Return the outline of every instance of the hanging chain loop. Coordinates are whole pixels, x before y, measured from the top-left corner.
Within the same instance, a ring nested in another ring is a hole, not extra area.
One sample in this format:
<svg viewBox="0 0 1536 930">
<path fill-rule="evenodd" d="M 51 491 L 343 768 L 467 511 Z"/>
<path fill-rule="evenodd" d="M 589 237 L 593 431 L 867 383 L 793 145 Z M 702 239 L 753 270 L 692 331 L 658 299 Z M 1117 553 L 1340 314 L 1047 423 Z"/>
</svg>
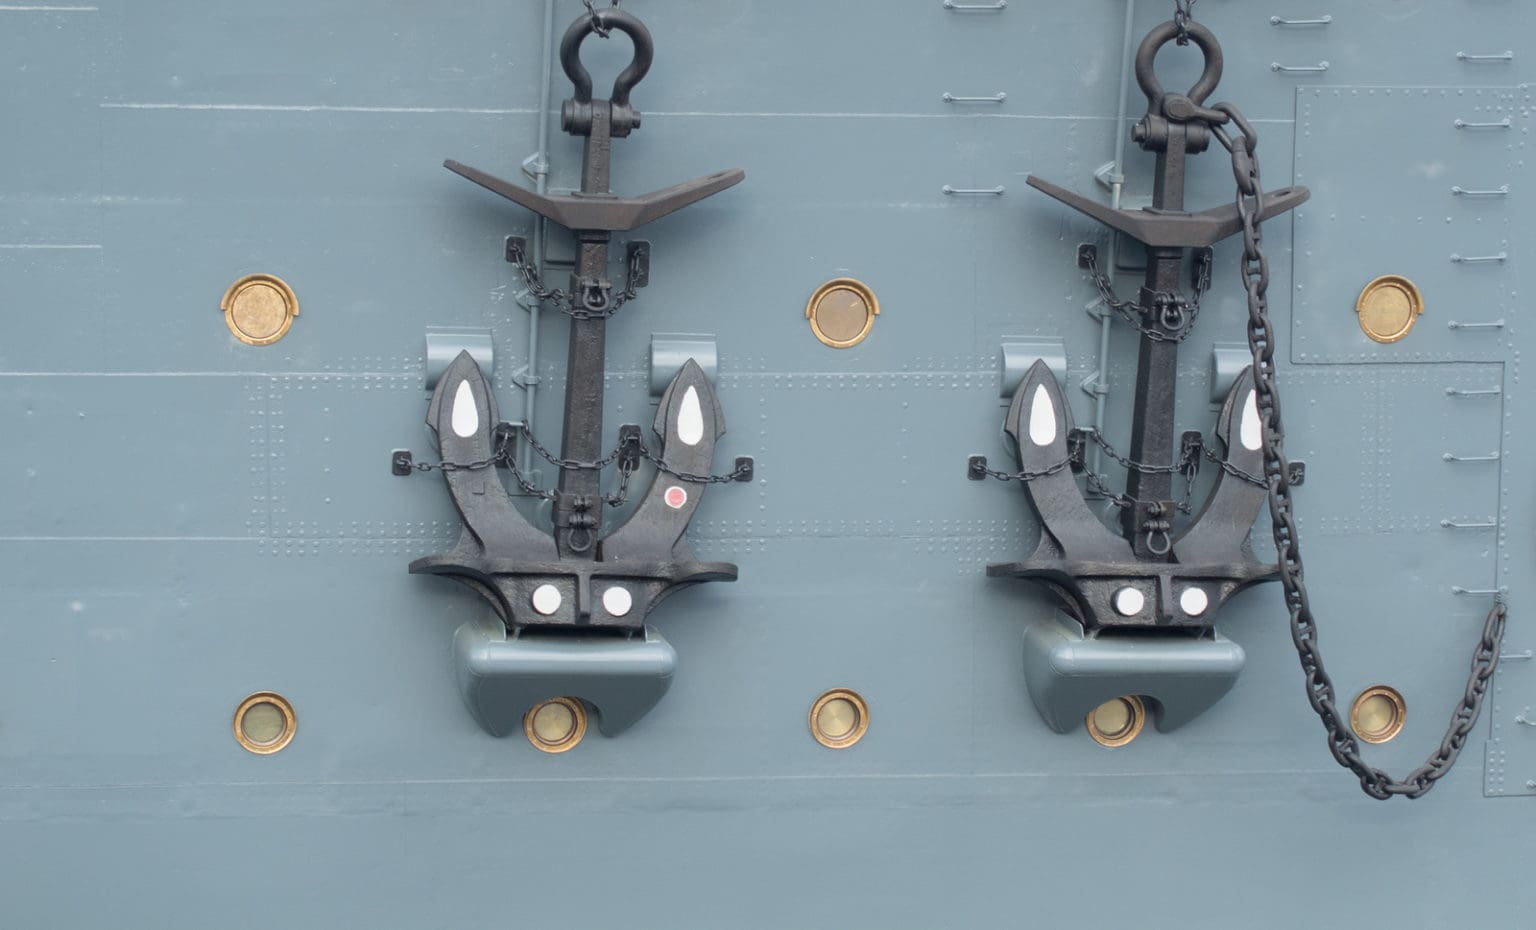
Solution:
<svg viewBox="0 0 1536 930">
<path fill-rule="evenodd" d="M 616 492 L 602 495 L 604 502 L 616 508 L 627 501 L 630 479 L 641 459 L 649 461 L 657 470 L 680 480 L 702 484 L 721 484 L 750 480 L 754 473 L 754 464 L 750 458 L 739 459 L 735 467 L 725 474 L 696 475 L 673 468 L 639 439 L 624 439 L 610 452 L 598 460 L 587 462 L 557 456 L 536 438 L 524 424 L 503 424 L 495 433 L 495 448 L 490 458 L 468 463 L 442 462 L 413 462 L 409 467 L 418 472 L 480 470 L 492 467 L 505 467 L 510 470 L 524 494 L 546 500 L 556 500 L 558 491 L 540 488 L 527 478 L 516 463 L 515 439 L 520 436 L 539 457 L 561 471 L 601 471 L 611 465 L 617 465 L 620 480 Z"/>
<path fill-rule="evenodd" d="M 548 301 L 571 318 L 581 320 L 610 318 L 627 302 L 637 296 L 638 283 L 641 277 L 642 252 L 630 249 L 626 264 L 625 288 L 611 297 L 606 305 L 596 310 L 587 308 L 575 293 L 569 293 L 559 288 L 550 288 L 545 285 L 538 270 L 527 256 L 523 240 L 515 238 L 507 241 L 507 260 L 515 267 L 522 278 L 530 295 L 539 302 Z M 606 282 L 599 282 L 606 288 Z"/>
<path fill-rule="evenodd" d="M 1208 248 L 1196 252 L 1192 298 L 1186 298 L 1179 293 L 1159 292 L 1152 295 L 1152 308 L 1144 308 L 1134 300 L 1118 297 L 1108 274 L 1097 266 L 1097 248 L 1084 246 L 1080 254 L 1082 267 L 1087 270 L 1105 306 L 1135 328 L 1144 336 L 1154 341 L 1181 343 L 1191 335 L 1200 310 L 1201 300 L 1211 283 L 1212 253 Z M 1161 323 L 1163 328 L 1149 325 L 1147 319 L 1149 312 Z"/>
<path fill-rule="evenodd" d="M 1373 798 L 1385 800 L 1397 794 L 1416 799 L 1427 793 L 1452 768 L 1477 720 L 1497 664 L 1506 625 L 1507 609 L 1502 591 L 1496 594 L 1473 653 L 1469 678 L 1439 746 L 1424 763 L 1399 782 L 1361 757 L 1359 744 L 1336 703 L 1336 689 L 1326 671 L 1319 645 L 1319 634 L 1305 581 L 1297 528 L 1293 512 L 1291 467 L 1286 455 L 1274 356 L 1275 334 L 1266 303 L 1270 268 L 1263 248 L 1260 218 L 1263 196 L 1256 153 L 1257 134 L 1232 104 L 1219 104 L 1212 109 L 1225 115 L 1239 133 L 1235 139 L 1219 125 L 1211 124 L 1211 131 L 1230 153 L 1237 184 L 1236 205 L 1243 224 L 1244 247 L 1240 270 L 1247 294 L 1249 317 L 1247 332 L 1257 404 L 1261 419 L 1264 473 L 1280 575 L 1293 639 L 1306 680 L 1307 699 L 1327 730 L 1329 749 L 1336 760 L 1359 778 L 1362 789 Z"/>
</svg>

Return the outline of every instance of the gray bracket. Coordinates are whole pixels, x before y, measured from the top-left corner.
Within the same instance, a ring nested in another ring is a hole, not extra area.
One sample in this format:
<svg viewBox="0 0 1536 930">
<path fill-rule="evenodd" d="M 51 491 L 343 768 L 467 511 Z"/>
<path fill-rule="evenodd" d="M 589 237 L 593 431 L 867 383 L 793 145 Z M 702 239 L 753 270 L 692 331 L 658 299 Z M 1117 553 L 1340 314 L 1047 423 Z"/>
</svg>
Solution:
<svg viewBox="0 0 1536 930">
<path fill-rule="evenodd" d="M 1065 385 L 1067 381 L 1067 358 L 1064 340 L 1057 338 L 1027 337 L 1004 337 L 999 353 L 1000 397 L 1006 402 L 1011 401 L 1019 386 L 1036 361 L 1043 361 L 1059 383 Z"/>
<path fill-rule="evenodd" d="M 1131 636 L 1104 633 L 1092 639 L 1086 637 L 1081 626 L 1058 610 L 1049 619 L 1029 621 L 1024 638 L 1023 663 L 1027 688 L 1040 715 L 1053 730 L 1064 734 L 1082 725 L 1087 714 L 1102 703 L 1128 694 L 1146 697 L 1155 728 L 1166 733 L 1187 723 L 1214 705 L 1232 688 L 1246 661 L 1243 647 L 1213 631 L 1213 639 Z"/>
<path fill-rule="evenodd" d="M 449 366 L 461 352 L 467 351 L 487 378 L 492 377 L 494 366 L 494 351 L 491 332 L 485 329 L 450 327 L 434 327 L 428 329 L 425 336 L 425 390 L 433 391 Z"/>
<path fill-rule="evenodd" d="M 686 334 L 652 333 L 649 353 L 649 393 L 653 402 L 659 400 L 680 369 L 691 359 L 697 363 L 711 383 L 717 380 L 718 358 L 717 346 L 714 334 Z"/>
<path fill-rule="evenodd" d="M 616 736 L 637 722 L 661 700 L 669 688 L 678 657 L 674 649 L 654 627 L 645 626 L 644 637 L 542 635 L 525 631 L 510 639 L 504 625 L 492 616 L 483 621 L 465 623 L 455 632 L 453 652 L 456 676 L 462 698 L 479 724 L 493 736 L 504 737 L 520 729 L 524 715 L 537 703 L 556 697 L 577 697 L 595 708 L 598 728 L 607 736 Z"/>
<path fill-rule="evenodd" d="M 1252 364 L 1252 355 L 1246 344 L 1230 343 L 1216 343 L 1212 349 L 1210 379 L 1210 399 L 1213 404 L 1222 403 L 1241 373 Z"/>
</svg>

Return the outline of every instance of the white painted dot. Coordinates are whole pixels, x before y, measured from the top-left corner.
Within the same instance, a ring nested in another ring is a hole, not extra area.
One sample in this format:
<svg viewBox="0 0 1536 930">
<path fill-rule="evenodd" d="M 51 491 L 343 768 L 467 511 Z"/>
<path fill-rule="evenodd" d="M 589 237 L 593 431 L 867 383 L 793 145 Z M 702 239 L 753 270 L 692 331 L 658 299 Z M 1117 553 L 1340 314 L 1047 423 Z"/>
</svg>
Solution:
<svg viewBox="0 0 1536 930">
<path fill-rule="evenodd" d="M 546 616 L 552 615 L 560 608 L 563 598 L 558 588 L 551 584 L 544 584 L 539 586 L 532 592 L 531 601 L 534 608 L 539 614 Z"/>
<path fill-rule="evenodd" d="M 1037 386 L 1032 398 L 1028 432 L 1032 443 L 1041 446 L 1047 446 L 1053 443 L 1057 436 L 1057 421 L 1052 401 L 1043 384 Z"/>
<path fill-rule="evenodd" d="M 1180 595 L 1180 607 L 1186 615 L 1193 617 L 1202 615 L 1209 608 L 1209 597 L 1205 591 L 1198 587 L 1188 587 Z"/>
<path fill-rule="evenodd" d="M 633 607 L 633 597 L 626 588 L 615 586 L 605 590 L 602 596 L 602 602 L 605 610 L 610 616 L 621 617 L 626 616 Z"/>
<path fill-rule="evenodd" d="M 688 386 L 679 408 L 677 423 L 678 439 L 688 446 L 695 446 L 702 440 L 704 433 L 704 424 L 699 396 L 694 386 Z"/>
<path fill-rule="evenodd" d="M 1144 608 L 1146 599 L 1144 594 L 1138 588 L 1127 586 L 1116 591 L 1113 597 L 1113 605 L 1116 612 L 1123 616 L 1129 617 L 1140 614 Z"/>
<path fill-rule="evenodd" d="M 474 436 L 479 430 L 479 415 L 472 390 L 467 381 L 461 381 L 455 393 L 451 415 L 451 425 L 455 434 L 463 439 Z"/>
<path fill-rule="evenodd" d="M 1250 451 L 1257 451 L 1261 448 L 1262 430 L 1260 417 L 1256 402 L 1256 392 L 1249 391 L 1243 405 L 1243 409 L 1240 424 L 1240 440 L 1244 448 Z"/>
</svg>

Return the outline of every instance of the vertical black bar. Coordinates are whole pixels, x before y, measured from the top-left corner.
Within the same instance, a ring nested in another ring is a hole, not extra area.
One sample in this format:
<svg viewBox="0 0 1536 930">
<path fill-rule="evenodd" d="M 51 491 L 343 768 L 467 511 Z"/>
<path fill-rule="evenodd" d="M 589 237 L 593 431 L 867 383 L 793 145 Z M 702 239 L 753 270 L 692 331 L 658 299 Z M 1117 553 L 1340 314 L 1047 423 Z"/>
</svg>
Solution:
<svg viewBox="0 0 1536 930">
<path fill-rule="evenodd" d="M 562 458 L 585 462 L 595 461 L 602 456 L 606 319 L 573 319 L 571 323 L 562 441 Z M 562 469 L 558 483 L 559 495 L 554 506 L 556 541 L 562 558 L 595 559 L 600 525 L 585 529 L 570 526 L 578 496 L 589 500 L 588 514 L 594 520 L 601 519 L 601 474 L 592 470 Z M 611 141 L 609 102 L 595 99 L 592 104 L 592 126 L 583 152 L 582 193 L 609 194 Z M 574 276 L 578 280 L 605 280 L 607 272 L 610 233 L 581 233 Z M 575 297 L 579 305 L 582 296 L 578 288 Z"/>
<path fill-rule="evenodd" d="M 1129 457 L 1133 460 L 1155 466 L 1173 464 L 1178 342 L 1155 339 L 1143 334 L 1139 350 L 1134 413 Z M 1153 209 L 1175 212 L 1183 211 L 1187 139 L 1184 125 L 1170 125 L 1167 147 L 1158 154 L 1153 195 Z M 1154 293 L 1180 293 L 1183 249 L 1174 248 L 1149 248 L 1144 289 Z M 1144 474 L 1134 470 L 1128 475 L 1127 492 L 1132 499 L 1145 502 L 1170 501 L 1172 490 L 1172 474 Z M 1168 555 L 1152 553 L 1148 547 L 1149 539 L 1144 530 L 1148 512 L 1140 505 L 1124 509 L 1121 523 L 1138 556 L 1143 559 L 1162 560 Z M 1142 324 L 1167 335 L 1174 335 L 1155 314 L 1148 312 Z"/>
</svg>

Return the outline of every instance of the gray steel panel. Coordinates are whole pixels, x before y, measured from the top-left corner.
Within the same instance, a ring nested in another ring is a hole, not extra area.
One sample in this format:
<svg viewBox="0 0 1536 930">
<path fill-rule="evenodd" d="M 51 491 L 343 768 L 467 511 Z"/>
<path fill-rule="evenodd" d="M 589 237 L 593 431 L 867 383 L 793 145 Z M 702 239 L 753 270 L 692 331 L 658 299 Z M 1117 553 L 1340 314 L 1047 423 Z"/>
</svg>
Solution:
<svg viewBox="0 0 1536 930">
<path fill-rule="evenodd" d="M 1275 587 L 1244 592 L 1220 623 L 1249 659 L 1232 693 L 1176 734 L 1147 733 L 1122 751 L 1050 732 L 1029 702 L 1018 666 L 1023 621 L 1055 607 L 1027 584 L 984 578 L 984 564 L 1026 554 L 1037 530 L 1019 488 L 964 481 L 968 452 L 1002 459 L 995 359 L 1004 335 L 1063 339 L 1073 413 L 1086 423 L 1098 335 L 1074 248 L 1104 233 L 1022 184 L 1032 172 L 1088 194 L 1114 149 L 1122 4 L 1012 2 L 1005 13 L 964 15 L 921 3 L 634 3 L 658 37 L 657 67 L 635 94 L 645 128 L 615 145 L 614 189 L 633 194 L 738 164 L 748 182 L 651 227 L 652 285 L 611 324 L 608 424 L 651 421 L 646 353 L 651 332 L 714 332 L 726 423 L 716 463 L 756 455 L 758 481 L 711 490 L 692 533 L 699 557 L 739 562 L 741 581 L 684 591 L 651 617 L 680 654 L 675 686 L 635 728 L 555 757 L 481 731 L 459 701 L 449 652 L 454 629 L 485 611 L 469 591 L 404 569 L 457 534 L 457 517 L 436 475 L 390 476 L 390 449 L 427 454 L 422 336 L 430 323 L 492 330 L 502 410 L 519 410 L 527 328 L 501 238 L 531 232 L 529 218 L 441 169 L 450 156 L 512 179 L 536 143 L 541 5 L 102 2 L 72 11 L 0 8 L 1 113 L 13 129 L 0 152 L 0 419 L 11 489 L 0 501 L 0 923 L 12 926 L 342 926 L 942 926 L 1293 926 L 1365 918 L 1384 924 L 1515 927 L 1536 903 L 1522 855 L 1529 828 L 1519 796 L 1536 776 L 1536 732 L 1513 720 L 1536 702 L 1535 661 L 1505 663 L 1466 756 L 1426 801 L 1374 805 L 1332 761 L 1309 709 Z M 1513 281 L 1533 232 L 1520 204 L 1527 101 L 1519 85 L 1536 19 L 1532 4 L 1371 0 L 1334 7 L 1280 0 L 1198 5 L 1229 53 L 1222 97 L 1258 118 L 1266 182 L 1311 184 L 1315 197 L 1295 220 L 1268 224 L 1291 453 L 1310 467 L 1296 500 L 1329 664 L 1343 698 L 1383 681 L 1408 698 L 1407 729 L 1366 756 L 1402 773 L 1438 739 L 1487 600 L 1449 587 L 1510 588 L 1509 654 L 1536 648 L 1531 406 L 1523 401 L 1518 287 L 1490 295 L 1513 325 L 1452 350 L 1439 332 L 1465 270 L 1431 263 L 1452 241 L 1399 234 L 1419 203 L 1509 243 Z M 1226 242 L 1196 336 L 1181 350 L 1179 428 L 1211 430 L 1210 345 L 1244 338 L 1236 243 Z M 1361 267 L 1382 264 L 1421 280 L 1432 312 L 1397 350 L 1362 344 L 1351 313 Z M 304 308 L 289 337 L 264 350 L 234 343 L 216 309 L 225 286 L 254 270 L 286 277 Z M 802 314 L 812 289 L 839 274 L 864 278 L 883 301 L 871 338 L 846 352 L 815 343 Z M 293 699 L 300 723 L 293 745 L 269 758 L 244 753 L 229 731 L 240 698 L 268 687 Z M 872 729 L 854 750 L 830 753 L 805 732 L 810 701 L 834 685 L 858 688 L 872 703 Z M 1399 181 L 1424 151 L 1480 177 L 1509 168 L 1508 202 L 1441 202 L 1435 185 Z M 566 326 L 545 313 L 537 433 L 557 442 Z M 1106 436 L 1125 446 L 1135 340 L 1114 327 Z M 1521 126 L 1505 139 L 1435 131 L 1465 99 L 1503 107 Z M 1191 205 L 1229 202 L 1231 173 L 1218 152 L 1195 160 Z M 574 185 L 578 149 L 556 134 L 551 185 Z M 1128 202 L 1147 196 L 1150 160 L 1130 150 Z M 1270 15 L 1335 15 L 1323 30 L 1277 30 Z M 942 92 L 1009 95 L 1002 107 L 945 105 Z M 1344 210 L 1385 216 L 1380 237 L 1356 236 Z M 1326 59 L 1326 76 L 1284 76 L 1268 65 Z M 1473 66 L 1454 55 L 1513 47 L 1515 62 Z M 1002 198 L 944 197 L 943 184 L 1007 188 Z M 1495 450 L 1502 462 L 1451 466 L 1440 454 Z M 1138 3 L 1137 35 L 1168 14 L 1167 4 Z M 616 67 L 621 41 L 593 58 L 599 82 Z M 1166 84 L 1192 78 L 1191 61 L 1170 56 Z M 1499 532 L 1438 525 L 1498 515 Z M 1128 863 L 1108 885 L 1092 863 Z M 559 27 L 581 7 L 558 0 Z M 1446 395 L 1501 386 L 1503 396 Z"/>
</svg>

